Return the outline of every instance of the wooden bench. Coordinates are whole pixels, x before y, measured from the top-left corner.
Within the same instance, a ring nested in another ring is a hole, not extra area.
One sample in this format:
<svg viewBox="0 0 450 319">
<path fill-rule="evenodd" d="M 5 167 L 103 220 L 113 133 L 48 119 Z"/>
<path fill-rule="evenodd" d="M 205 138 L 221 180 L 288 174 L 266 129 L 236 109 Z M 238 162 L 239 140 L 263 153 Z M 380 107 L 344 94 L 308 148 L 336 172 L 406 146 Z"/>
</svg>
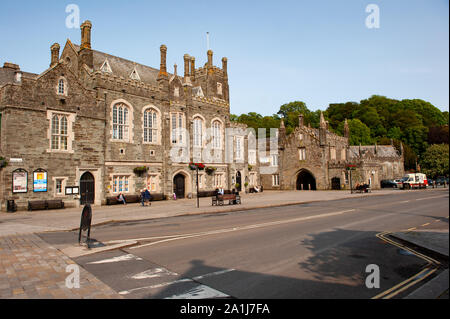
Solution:
<svg viewBox="0 0 450 319">
<path fill-rule="evenodd" d="M 45 200 L 36 200 L 34 201 L 28 201 L 28 209 L 29 211 L 38 210 L 46 210 L 47 208 L 47 204 Z"/>
<path fill-rule="evenodd" d="M 126 203 L 136 203 L 141 202 L 141 195 L 124 195 Z M 163 193 L 151 193 L 151 200 L 149 201 L 161 201 L 166 199 Z M 123 203 L 118 201 L 116 196 L 111 196 L 113 197 L 106 197 L 106 205 L 116 205 L 121 204 Z"/>
<path fill-rule="evenodd" d="M 219 195 L 212 197 L 212 206 L 222 206 L 224 205 L 224 201 L 228 200 L 229 201 L 229 205 L 232 205 L 241 204 L 241 200 L 240 195 L 234 194 L 225 194 L 223 195 Z"/>
<path fill-rule="evenodd" d="M 47 209 L 63 209 L 64 207 L 64 203 L 61 199 L 57 199 L 55 200 L 47 200 Z"/>
</svg>

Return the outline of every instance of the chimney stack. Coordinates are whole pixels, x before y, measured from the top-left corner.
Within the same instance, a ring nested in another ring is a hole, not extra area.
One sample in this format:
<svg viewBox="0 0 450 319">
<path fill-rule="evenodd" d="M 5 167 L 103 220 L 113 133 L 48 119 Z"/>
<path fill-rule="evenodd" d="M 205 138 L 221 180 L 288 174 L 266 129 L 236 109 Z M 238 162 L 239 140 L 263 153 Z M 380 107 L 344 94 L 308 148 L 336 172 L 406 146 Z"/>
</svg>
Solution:
<svg viewBox="0 0 450 319">
<path fill-rule="evenodd" d="M 190 70 L 190 74 L 193 82 L 195 79 L 195 57 L 191 57 L 191 58 L 190 64 L 191 62 Z"/>
<path fill-rule="evenodd" d="M 184 57 L 184 76 L 185 78 L 189 77 L 190 73 L 189 75 L 189 70 L 190 56 L 187 54 L 185 54 Z"/>
<path fill-rule="evenodd" d="M 161 60 L 159 76 L 168 76 L 167 71 L 166 62 L 167 48 L 165 45 L 161 45 L 160 50 L 161 56 Z"/>
<path fill-rule="evenodd" d="M 91 35 L 92 23 L 88 20 L 81 25 L 81 50 L 84 49 L 91 49 Z"/>
<path fill-rule="evenodd" d="M 50 67 L 53 67 L 58 64 L 59 58 L 60 49 L 60 45 L 58 43 L 54 43 L 51 47 L 51 60 Z"/>
</svg>

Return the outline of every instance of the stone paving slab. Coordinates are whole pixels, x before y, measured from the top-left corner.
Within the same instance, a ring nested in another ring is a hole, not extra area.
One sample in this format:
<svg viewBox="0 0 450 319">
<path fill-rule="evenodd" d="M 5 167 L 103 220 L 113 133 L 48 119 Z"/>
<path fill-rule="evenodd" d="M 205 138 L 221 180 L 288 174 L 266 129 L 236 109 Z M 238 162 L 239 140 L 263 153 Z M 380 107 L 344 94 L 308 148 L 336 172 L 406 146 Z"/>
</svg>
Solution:
<svg viewBox="0 0 450 319">
<path fill-rule="evenodd" d="M 404 298 L 405 299 L 428 299 L 432 296 L 437 299 L 442 297 L 447 290 L 447 298 L 448 300 L 449 278 L 449 270 L 447 269 L 436 277 L 431 280 Z"/>
<path fill-rule="evenodd" d="M 73 288 L 71 289 L 66 287 L 66 278 L 74 272 L 65 272 L 69 265 L 76 265 L 76 263 L 55 248 L 46 243 L 36 235 L 32 234 L 20 235 L 4 236 L 0 237 L 0 299 L 122 299 L 120 295 L 108 286 L 103 283 L 81 267 L 79 267 L 80 273 L 80 288 Z"/>
<path fill-rule="evenodd" d="M 435 230 L 431 231 L 425 230 L 415 230 L 417 231 L 397 232 L 390 235 L 413 244 L 417 246 L 422 247 L 448 257 L 449 257 L 449 231 L 447 230 L 439 231 L 441 230 Z"/>
</svg>

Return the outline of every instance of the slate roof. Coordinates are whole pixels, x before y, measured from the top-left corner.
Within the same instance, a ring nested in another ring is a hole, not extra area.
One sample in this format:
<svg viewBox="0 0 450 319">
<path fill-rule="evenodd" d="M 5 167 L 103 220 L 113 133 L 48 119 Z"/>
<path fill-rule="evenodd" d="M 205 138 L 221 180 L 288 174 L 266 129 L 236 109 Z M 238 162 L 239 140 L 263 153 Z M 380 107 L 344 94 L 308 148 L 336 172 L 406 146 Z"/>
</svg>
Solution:
<svg viewBox="0 0 450 319">
<path fill-rule="evenodd" d="M 361 147 L 361 154 L 364 158 L 364 156 L 369 156 L 379 158 L 387 158 L 398 157 L 400 156 L 395 147 L 391 145 L 378 145 L 376 155 L 375 152 L 375 145 L 372 145 L 368 146 L 350 146 L 349 151 L 349 157 L 352 158 L 359 158 L 359 150 Z"/>
<path fill-rule="evenodd" d="M 113 74 L 116 76 L 122 77 L 126 79 L 130 78 L 130 76 L 135 68 L 139 75 L 141 81 L 145 83 L 151 84 L 155 85 L 160 70 L 134 62 L 126 59 L 122 58 L 98 51 L 93 50 L 94 66 L 94 72 L 99 71 L 107 58 Z M 80 49 L 80 45 L 73 44 L 73 45 L 77 51 Z"/>
</svg>

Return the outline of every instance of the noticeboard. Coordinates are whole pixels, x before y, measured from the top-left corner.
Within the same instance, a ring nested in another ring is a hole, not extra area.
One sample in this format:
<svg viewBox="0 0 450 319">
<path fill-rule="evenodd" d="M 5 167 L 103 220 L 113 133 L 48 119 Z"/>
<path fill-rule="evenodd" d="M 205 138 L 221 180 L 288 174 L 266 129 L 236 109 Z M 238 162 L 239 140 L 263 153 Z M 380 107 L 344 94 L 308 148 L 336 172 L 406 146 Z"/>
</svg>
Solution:
<svg viewBox="0 0 450 319">
<path fill-rule="evenodd" d="M 37 170 L 33 172 L 33 191 L 36 192 L 47 192 L 47 187 L 48 183 L 47 178 L 47 171 L 40 169 Z"/>
<path fill-rule="evenodd" d="M 12 192 L 15 193 L 27 193 L 28 189 L 28 172 L 22 169 L 18 169 L 12 172 Z"/>
</svg>

